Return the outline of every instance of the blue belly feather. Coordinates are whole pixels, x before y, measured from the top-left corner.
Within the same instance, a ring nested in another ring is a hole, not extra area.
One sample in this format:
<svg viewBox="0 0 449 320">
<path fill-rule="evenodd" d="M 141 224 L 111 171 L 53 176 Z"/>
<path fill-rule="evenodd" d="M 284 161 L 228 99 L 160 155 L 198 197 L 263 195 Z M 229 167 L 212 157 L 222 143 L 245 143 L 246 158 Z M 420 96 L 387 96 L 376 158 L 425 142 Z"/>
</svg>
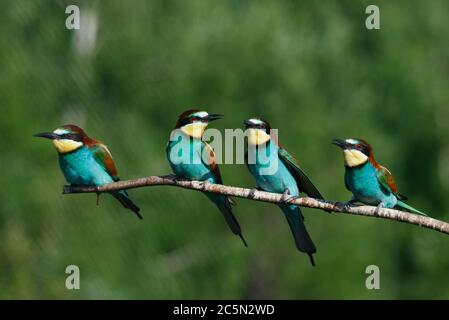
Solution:
<svg viewBox="0 0 449 320">
<path fill-rule="evenodd" d="M 176 175 L 190 180 L 207 181 L 213 183 L 217 182 L 209 168 L 202 161 L 203 141 L 196 139 L 192 139 L 183 136 L 179 141 L 170 141 L 167 150 L 167 157 L 173 171 Z"/>
<path fill-rule="evenodd" d="M 249 171 L 251 172 L 255 179 L 258 187 L 265 191 L 283 194 L 288 189 L 291 196 L 299 196 L 299 190 L 295 179 L 283 162 L 279 159 L 277 146 L 272 146 L 271 149 L 267 146 L 266 151 L 257 149 L 254 159 L 255 164 L 248 164 Z M 266 163 L 269 158 L 271 161 L 277 161 L 277 170 L 272 174 L 261 174 L 263 173 L 262 169 L 268 168 L 271 164 Z M 299 212 L 299 208 L 294 205 L 288 205 L 280 204 L 279 206 L 286 214 Z M 266 152 L 267 156 L 259 157 L 259 152 Z M 270 152 L 274 152 L 274 157 L 271 159 Z"/>
<path fill-rule="evenodd" d="M 68 183 L 75 185 L 92 185 L 99 186 L 113 182 L 112 178 L 107 172 L 104 167 L 99 164 L 95 159 L 92 153 L 87 146 L 84 146 L 79 149 L 70 153 L 59 155 L 59 161 L 60 167 Z"/>
<path fill-rule="evenodd" d="M 275 158 L 273 157 L 272 161 L 277 161 L 277 170 L 272 174 L 261 174 L 263 173 L 262 169 L 266 169 L 270 166 L 268 163 L 262 163 L 259 156 L 259 149 L 256 150 L 255 163 L 253 164 L 248 164 L 249 169 L 255 178 L 258 186 L 262 189 L 269 192 L 280 193 L 284 193 L 288 188 L 290 192 L 290 195 L 299 196 L 299 192 L 296 181 L 293 176 L 284 164 L 279 158 L 277 154 L 279 149 L 276 147 L 271 151 L 275 152 Z M 265 157 L 263 162 L 267 162 L 265 161 L 270 157 Z"/>
<path fill-rule="evenodd" d="M 204 147 L 204 141 L 197 139 L 193 139 L 183 134 L 180 135 L 178 140 L 170 141 L 167 148 L 167 159 L 175 175 L 189 180 L 206 181 L 212 183 L 219 183 L 210 168 L 202 160 L 202 154 Z M 230 206 L 226 196 L 212 193 L 205 193 L 205 195 L 217 205 L 222 210 L 224 209 L 219 206 Z M 223 210 L 230 210 L 228 207 Z"/>
<path fill-rule="evenodd" d="M 345 182 L 350 191 L 351 191 L 357 200 L 363 203 L 376 206 L 382 203 L 385 208 L 393 208 L 397 203 L 397 199 L 395 195 L 382 187 L 378 181 L 376 168 L 369 162 L 368 162 L 360 167 L 352 168 L 347 167 L 345 174 Z"/>
</svg>

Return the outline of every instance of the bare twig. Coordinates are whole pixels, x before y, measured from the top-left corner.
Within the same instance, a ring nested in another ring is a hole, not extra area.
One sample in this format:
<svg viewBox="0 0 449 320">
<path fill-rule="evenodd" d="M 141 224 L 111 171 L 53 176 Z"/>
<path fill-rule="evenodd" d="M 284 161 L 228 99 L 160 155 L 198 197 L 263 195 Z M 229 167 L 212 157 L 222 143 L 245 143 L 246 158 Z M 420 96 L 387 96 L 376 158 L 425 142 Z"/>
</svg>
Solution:
<svg viewBox="0 0 449 320">
<path fill-rule="evenodd" d="M 208 192 L 259 201 L 274 203 L 282 203 L 284 200 L 282 194 L 272 193 L 245 188 L 229 186 L 197 181 L 178 180 L 173 176 L 170 175 L 166 176 L 152 176 L 130 180 L 114 182 L 100 187 L 94 187 L 64 186 L 63 194 L 80 193 L 87 193 L 110 192 L 116 190 L 138 188 L 148 186 L 160 186 L 167 185 Z M 325 201 L 321 201 L 313 198 L 304 197 L 290 200 L 289 204 L 294 204 L 303 207 L 319 209 L 348 214 L 382 218 L 420 226 L 438 231 L 449 235 L 449 223 L 428 217 L 416 215 L 411 213 L 390 209 L 371 207 L 373 206 L 358 206 L 346 207 L 340 206 L 333 202 Z"/>
</svg>

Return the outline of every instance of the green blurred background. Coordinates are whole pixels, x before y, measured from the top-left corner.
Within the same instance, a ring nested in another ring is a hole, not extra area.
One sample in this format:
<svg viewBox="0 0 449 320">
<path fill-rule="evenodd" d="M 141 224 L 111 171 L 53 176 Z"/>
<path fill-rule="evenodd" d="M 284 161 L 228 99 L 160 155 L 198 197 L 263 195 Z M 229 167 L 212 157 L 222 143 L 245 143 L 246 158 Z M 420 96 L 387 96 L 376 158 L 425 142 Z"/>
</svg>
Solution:
<svg viewBox="0 0 449 320">
<path fill-rule="evenodd" d="M 343 201 L 351 197 L 344 187 L 342 153 L 329 142 L 336 137 L 362 137 L 372 143 L 378 160 L 393 171 L 401 192 L 409 196 L 409 203 L 439 219 L 449 220 L 449 142 L 449 52 L 449 1 L 375 1 L 381 11 L 381 30 L 369 32 L 365 27 L 365 7 L 374 1 L 208 1 L 204 0 L 98 1 L 48 1 L 8 0 L 0 2 L 0 97 L 2 114 L 0 118 L 0 164 L 2 169 L 0 193 L 0 298 L 124 298 L 169 299 L 280 298 L 285 299 L 348 298 L 449 298 L 449 237 L 434 231 L 390 221 L 304 209 L 307 225 L 318 248 L 316 269 L 310 266 L 307 256 L 298 253 L 283 215 L 274 205 L 239 199 L 235 211 L 250 247 L 245 249 L 239 239 L 231 234 L 216 208 L 198 192 L 170 187 L 141 188 L 130 192 L 145 218 L 141 222 L 109 196 L 103 196 L 100 207 L 95 206 L 95 195 L 60 195 L 64 179 L 58 167 L 56 152 L 48 141 L 32 138 L 33 133 L 50 130 L 66 123 L 77 123 L 94 137 L 108 143 L 123 179 L 170 172 L 165 156 L 166 141 L 179 113 L 192 106 L 226 115 L 225 119 L 212 125 L 218 129 L 241 127 L 244 118 L 262 115 L 279 131 L 281 141 L 297 158 L 327 199 Z M 249 187 L 255 185 L 244 165 L 221 165 L 221 170 L 226 184 Z M 67 4 L 79 4 L 81 11 L 81 31 L 70 31 L 65 28 Z M 70 291 L 65 288 L 65 268 L 72 263 L 81 268 L 81 289 Z M 365 289 L 365 267 L 378 264 L 381 274 L 381 290 Z"/>
</svg>

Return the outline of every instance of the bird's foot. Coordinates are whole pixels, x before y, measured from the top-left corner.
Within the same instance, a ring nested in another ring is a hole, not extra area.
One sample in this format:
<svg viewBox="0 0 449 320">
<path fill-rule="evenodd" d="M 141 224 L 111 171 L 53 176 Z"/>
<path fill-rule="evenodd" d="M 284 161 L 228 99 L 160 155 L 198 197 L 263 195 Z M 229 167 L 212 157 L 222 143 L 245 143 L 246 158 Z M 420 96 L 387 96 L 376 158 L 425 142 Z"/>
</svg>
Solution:
<svg viewBox="0 0 449 320">
<path fill-rule="evenodd" d="M 384 206 L 382 202 L 380 203 L 379 203 L 374 212 L 374 215 L 377 216 L 379 215 L 380 211 Z"/>
<path fill-rule="evenodd" d="M 207 181 L 199 181 L 198 183 L 200 188 L 204 191 L 205 190 L 206 182 Z"/>
<path fill-rule="evenodd" d="M 336 202 L 335 205 L 337 207 L 342 211 L 347 211 L 351 209 L 351 207 L 356 206 L 355 203 L 356 201 L 352 199 L 347 202 L 344 203 L 340 202 Z"/>
<path fill-rule="evenodd" d="M 347 211 L 348 207 L 347 203 L 341 202 L 336 202 L 335 205 L 340 211 Z"/>
<path fill-rule="evenodd" d="M 99 190 L 99 189 L 98 185 L 96 188 L 95 186 L 96 194 L 96 204 L 98 207 L 100 202 L 100 198 L 101 192 Z"/>
<path fill-rule="evenodd" d="M 284 203 L 286 204 L 290 204 L 295 200 L 299 198 L 299 196 L 290 196 L 286 199 L 285 199 Z"/>
<path fill-rule="evenodd" d="M 256 192 L 260 190 L 256 187 L 257 188 L 252 188 L 249 193 L 249 195 L 248 193 L 249 199 L 254 199 Z"/>
<path fill-rule="evenodd" d="M 290 195 L 290 191 L 287 189 L 283 194 L 281 200 L 282 203 L 285 204 L 289 204 L 293 201 L 299 198 L 299 196 L 294 196 Z"/>
<path fill-rule="evenodd" d="M 180 176 L 173 174 L 168 174 L 170 175 L 166 175 L 165 178 L 170 179 L 174 182 L 178 182 L 186 180 Z"/>
</svg>

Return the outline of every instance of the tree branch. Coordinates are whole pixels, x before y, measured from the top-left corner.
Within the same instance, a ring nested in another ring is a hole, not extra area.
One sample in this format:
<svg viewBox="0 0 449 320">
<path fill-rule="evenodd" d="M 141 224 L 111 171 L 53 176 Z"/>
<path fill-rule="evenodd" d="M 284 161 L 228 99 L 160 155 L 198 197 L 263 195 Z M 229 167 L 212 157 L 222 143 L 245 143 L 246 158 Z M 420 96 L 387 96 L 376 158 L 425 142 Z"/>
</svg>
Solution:
<svg viewBox="0 0 449 320">
<path fill-rule="evenodd" d="M 100 187 L 63 186 L 63 194 L 82 193 L 98 193 L 109 192 L 118 190 L 138 188 L 148 186 L 160 186 L 164 185 L 173 186 L 201 191 L 214 193 L 253 200 L 274 203 L 281 203 L 285 200 L 282 194 L 272 193 L 245 188 L 213 184 L 207 182 L 180 180 L 176 179 L 172 174 L 167 176 L 152 176 L 130 180 L 114 182 Z M 354 206 L 346 208 L 333 202 L 325 201 L 321 201 L 313 198 L 301 197 L 288 202 L 288 203 L 304 207 L 319 209 L 348 214 L 388 219 L 415 225 L 438 231 L 449 235 L 449 223 L 428 217 L 416 215 L 406 212 L 390 209 L 382 208 L 378 209 L 371 206 Z"/>
</svg>

